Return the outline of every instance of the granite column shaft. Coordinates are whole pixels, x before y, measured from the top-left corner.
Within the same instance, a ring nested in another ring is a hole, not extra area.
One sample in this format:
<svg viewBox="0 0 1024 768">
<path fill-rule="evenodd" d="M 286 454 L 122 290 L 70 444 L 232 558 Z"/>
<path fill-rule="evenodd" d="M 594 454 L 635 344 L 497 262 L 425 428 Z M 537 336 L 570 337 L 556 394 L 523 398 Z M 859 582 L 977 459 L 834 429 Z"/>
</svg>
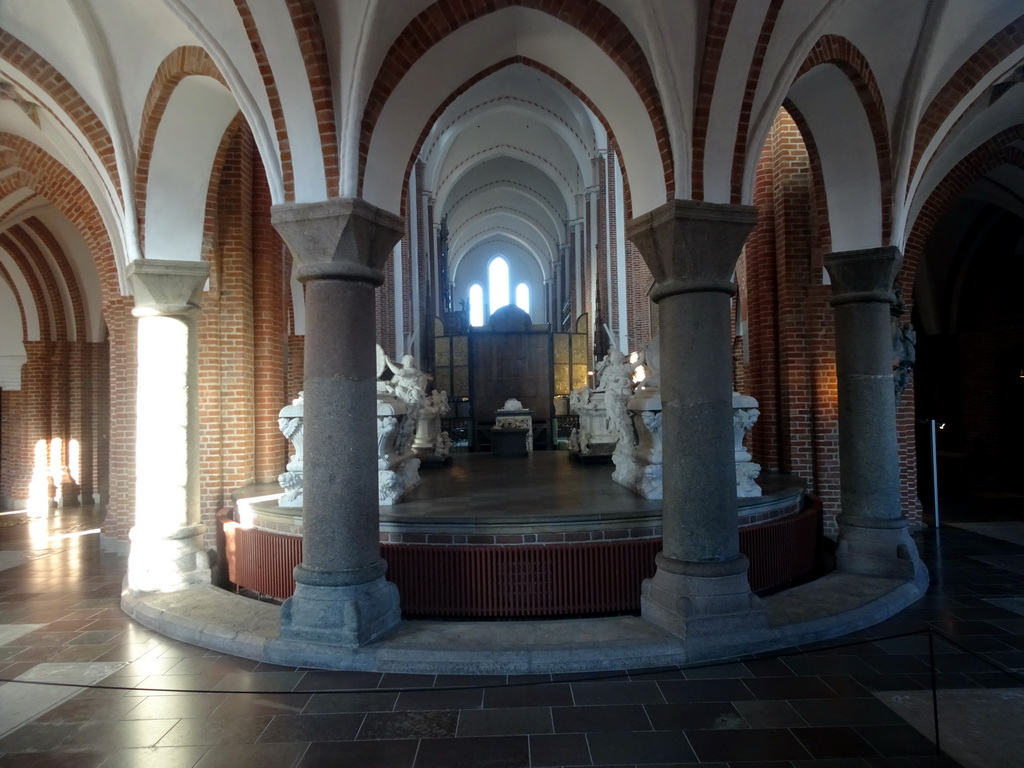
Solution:
<svg viewBox="0 0 1024 768">
<path fill-rule="evenodd" d="M 895 246 L 828 254 L 824 262 L 832 281 L 836 339 L 836 370 L 838 390 L 841 513 L 837 519 L 840 529 L 837 554 L 838 569 L 869 575 L 910 578 L 927 584 L 927 572 L 908 533 L 908 523 L 901 511 L 890 307 L 895 298 L 892 288 L 902 258 Z"/>
<path fill-rule="evenodd" d="M 298 265 L 298 279 L 306 285 L 306 333 L 304 367 L 304 517 L 303 562 L 295 568 L 296 591 L 282 608 L 282 637 L 296 641 L 355 647 L 380 639 L 400 622 L 398 589 L 384 578 L 387 565 L 380 556 L 378 507 L 374 288 L 383 281 L 382 266 L 405 227 L 400 218 L 358 199 L 342 198 L 316 203 L 275 205 L 271 220 L 293 252 Z"/>
<path fill-rule="evenodd" d="M 757 215 L 753 208 L 675 200 L 627 224 L 627 234 L 639 249 L 657 282 L 651 296 L 659 304 L 663 459 L 663 549 L 657 558 L 657 574 L 643 584 L 642 615 L 648 621 L 686 639 L 707 639 L 723 632 L 733 633 L 765 624 L 761 603 L 750 591 L 746 576 L 748 561 L 739 551 L 732 411 L 730 335 L 730 298 L 734 291 L 732 276 L 739 253 Z"/>
</svg>

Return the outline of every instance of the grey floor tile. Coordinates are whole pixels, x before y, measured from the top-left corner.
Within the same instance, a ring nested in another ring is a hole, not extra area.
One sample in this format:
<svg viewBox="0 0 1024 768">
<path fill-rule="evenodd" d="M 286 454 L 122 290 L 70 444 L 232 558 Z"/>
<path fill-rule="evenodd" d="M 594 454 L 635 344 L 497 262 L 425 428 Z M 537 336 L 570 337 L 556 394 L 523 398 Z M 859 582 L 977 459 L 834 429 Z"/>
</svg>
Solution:
<svg viewBox="0 0 1024 768">
<path fill-rule="evenodd" d="M 529 768 L 530 762 L 529 739 L 525 736 L 493 736 L 485 737 L 427 739 L 421 740 L 414 768 Z"/>
<path fill-rule="evenodd" d="M 529 738 L 531 765 L 537 768 L 544 766 L 577 766 L 590 765 L 590 752 L 585 733 L 572 734 L 533 735 Z"/>
<path fill-rule="evenodd" d="M 734 704 L 727 702 L 703 702 L 699 703 L 649 704 L 644 707 L 655 730 L 714 729 L 729 729 L 750 727 L 737 710 Z"/>
<path fill-rule="evenodd" d="M 314 743 L 309 745 L 297 763 L 297 768 L 338 768 L 345 765 L 362 768 L 412 768 L 420 742 L 412 738 L 411 740 L 389 740 L 336 743 Z M 208 768 L 216 768 L 211 764 Z"/>
<path fill-rule="evenodd" d="M 687 731 L 686 735 L 696 755 L 702 761 L 726 761 L 731 763 L 739 761 L 790 760 L 809 759 L 811 755 L 789 730 L 778 729 L 724 730 L 703 730 Z"/>
<path fill-rule="evenodd" d="M 665 699 L 657 683 L 652 681 L 643 682 L 598 681 L 594 682 L 575 682 L 571 684 L 574 704 L 578 706 L 597 704 L 632 704 L 663 703 Z"/>
<path fill-rule="evenodd" d="M 278 744 L 264 744 L 242 744 L 216 745 L 209 747 L 195 768 L 223 768 L 227 766 L 243 766 L 247 768 L 291 768 L 296 765 L 308 749 L 309 745 L 302 743 Z"/>
<path fill-rule="evenodd" d="M 181 719 L 157 742 L 157 746 L 177 746 L 254 743 L 268 726 L 271 718 L 263 716 L 252 717 L 213 717 L 197 719 Z"/>
<path fill-rule="evenodd" d="M 652 726 L 643 705 L 624 705 L 622 706 L 602 706 L 556 707 L 551 709 L 555 733 L 572 733 L 598 731 L 613 732 L 651 730 Z"/>
<path fill-rule="evenodd" d="M 209 747 L 205 745 L 198 746 L 172 747 L 158 747 L 117 750 L 109 755 L 102 764 L 102 768 L 194 768 L 208 751 Z"/>
<path fill-rule="evenodd" d="M 488 736 L 534 734 L 548 734 L 553 732 L 552 709 L 545 707 L 534 708 L 513 708 L 478 710 L 464 710 L 459 713 L 457 736 Z"/>
<path fill-rule="evenodd" d="M 696 758 L 685 733 L 658 731 L 659 732 L 588 733 L 587 738 L 594 764 L 635 763 L 676 763 L 695 762 Z"/>
<path fill-rule="evenodd" d="M 345 713 L 343 714 L 324 714 L 282 715 L 274 717 L 257 740 L 262 743 L 275 742 L 349 741 L 354 739 L 365 717 L 362 713 Z"/>
<path fill-rule="evenodd" d="M 388 740 L 455 737 L 459 713 L 455 711 L 413 711 L 414 712 L 367 713 L 356 738 L 360 740 Z"/>
<path fill-rule="evenodd" d="M 846 727 L 818 727 L 816 728 L 801 728 L 791 729 L 791 732 L 811 754 L 816 759 L 861 758 L 873 758 L 881 755 L 874 747 L 852 728 Z"/>
</svg>

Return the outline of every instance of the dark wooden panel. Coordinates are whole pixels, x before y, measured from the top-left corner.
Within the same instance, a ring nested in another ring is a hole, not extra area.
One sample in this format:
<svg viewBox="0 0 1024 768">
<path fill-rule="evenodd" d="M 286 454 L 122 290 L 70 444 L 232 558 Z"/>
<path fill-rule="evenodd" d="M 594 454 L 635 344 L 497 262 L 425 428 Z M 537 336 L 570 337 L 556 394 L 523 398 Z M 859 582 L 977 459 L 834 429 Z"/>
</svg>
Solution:
<svg viewBox="0 0 1024 768">
<path fill-rule="evenodd" d="M 489 421 L 496 410 L 502 407 L 507 399 L 515 397 L 531 410 L 535 420 L 548 420 L 552 406 L 552 384 L 550 335 L 546 333 L 481 333 L 472 333 L 469 338 L 472 345 L 472 383 L 474 415 L 478 421 Z"/>
</svg>

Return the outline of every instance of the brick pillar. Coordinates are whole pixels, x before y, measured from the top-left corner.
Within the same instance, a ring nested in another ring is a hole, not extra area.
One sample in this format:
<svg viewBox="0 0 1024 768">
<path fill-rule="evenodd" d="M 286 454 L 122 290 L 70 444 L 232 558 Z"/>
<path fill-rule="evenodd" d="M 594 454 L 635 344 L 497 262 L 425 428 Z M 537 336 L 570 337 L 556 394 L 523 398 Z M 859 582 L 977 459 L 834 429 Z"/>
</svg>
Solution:
<svg viewBox="0 0 1024 768">
<path fill-rule="evenodd" d="M 287 463 L 287 441 L 280 432 L 277 419 L 278 411 L 296 396 L 297 391 L 285 391 L 289 367 L 286 357 L 286 346 L 288 311 L 288 296 L 291 287 L 290 260 L 285 258 L 285 246 L 270 222 L 271 195 L 265 175 L 257 165 L 252 179 L 252 228 L 254 357 L 255 478 L 257 482 L 274 482 Z"/>
<path fill-rule="evenodd" d="M 640 250 L 657 281 L 651 297 L 659 304 L 660 321 L 663 471 L 663 549 L 657 557 L 657 574 L 643 583 L 642 617 L 682 638 L 711 640 L 715 635 L 763 625 L 766 619 L 760 602 L 751 592 L 747 579 L 748 561 L 739 551 L 733 431 L 730 300 L 735 290 L 730 279 L 745 239 L 756 219 L 754 208 L 674 200 L 627 224 L 627 233 Z"/>
<path fill-rule="evenodd" d="M 839 445 L 842 512 L 838 518 L 839 530 L 837 566 L 840 570 L 872 576 L 903 578 L 926 590 L 929 572 L 920 560 L 901 509 L 889 308 L 895 299 L 892 289 L 894 277 L 903 258 L 896 247 L 877 248 L 829 254 L 824 261 L 832 282 L 836 335 L 836 366 L 839 406 Z"/>
<path fill-rule="evenodd" d="M 50 510 L 49 481 L 49 448 L 52 435 L 51 422 L 52 411 L 51 404 L 52 387 L 50 359 L 53 345 L 48 341 L 24 342 L 27 359 L 22 369 L 22 425 L 21 470 L 14 486 L 14 494 L 23 493 L 19 498 L 27 501 L 30 514 L 36 516 L 47 516 Z"/>
<path fill-rule="evenodd" d="M 210 568 L 203 545 L 205 527 L 200 521 L 198 447 L 198 356 L 195 324 L 204 283 L 209 275 L 209 262 L 134 260 L 127 269 L 136 301 L 133 313 L 138 320 L 138 384 L 136 404 L 136 519 L 130 534 L 131 542 L 126 585 L 135 592 L 167 592 L 210 583 Z"/>
<path fill-rule="evenodd" d="M 377 452 L 374 288 L 383 282 L 382 268 L 403 230 L 403 220 L 356 198 L 337 198 L 319 203 L 285 203 L 272 208 L 272 222 L 287 243 L 299 265 L 298 276 L 306 288 L 303 561 L 295 570 L 296 590 L 282 608 L 281 638 L 353 647 L 370 643 L 392 630 L 400 621 L 398 589 L 384 578 L 387 565 L 379 553 L 379 516 L 376 461 Z"/>
</svg>

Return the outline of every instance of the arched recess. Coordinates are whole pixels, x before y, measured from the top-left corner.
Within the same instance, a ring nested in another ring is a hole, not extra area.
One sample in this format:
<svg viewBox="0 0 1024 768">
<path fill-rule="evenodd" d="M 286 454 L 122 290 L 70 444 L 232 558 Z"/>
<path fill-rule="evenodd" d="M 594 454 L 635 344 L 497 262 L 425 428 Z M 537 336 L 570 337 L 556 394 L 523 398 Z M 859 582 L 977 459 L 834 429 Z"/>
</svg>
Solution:
<svg viewBox="0 0 1024 768">
<path fill-rule="evenodd" d="M 820 161 L 823 181 L 828 201 L 828 217 L 833 251 L 844 251 L 880 246 L 887 232 L 884 212 L 891 207 L 883 198 L 883 186 L 877 158 L 878 149 L 869 118 L 859 94 L 845 72 L 836 65 L 815 66 L 794 82 L 788 94 L 788 100 L 802 117 L 806 127 L 801 133 L 812 136 Z M 753 179 L 752 175 L 746 186 L 752 189 Z"/>
<path fill-rule="evenodd" d="M 918 269 L 928 237 L 940 219 L 958 197 L 964 193 L 970 185 L 995 168 L 1007 163 L 1024 167 L 1024 123 L 1004 129 L 975 148 L 949 169 L 931 189 L 908 222 L 904 251 L 904 260 L 897 280 L 907 297 L 911 297 Z"/>
<path fill-rule="evenodd" d="M 888 240 L 892 229 L 893 190 L 891 153 L 885 104 L 878 83 L 866 58 L 857 47 L 844 37 L 830 34 L 822 36 L 810 50 L 797 71 L 784 104 L 797 121 L 806 139 L 811 129 L 811 115 L 806 114 L 808 108 L 813 108 L 817 98 L 806 82 L 794 91 L 798 83 L 819 68 L 832 67 L 839 70 L 853 89 L 860 104 L 859 110 L 849 98 L 848 92 L 840 102 L 849 112 L 835 115 L 841 122 L 845 115 L 856 121 L 861 154 L 865 151 L 861 117 L 866 118 L 872 144 L 872 160 L 865 155 L 858 155 L 857 162 L 865 162 L 867 168 L 877 168 L 882 241 Z M 752 200 L 754 177 L 758 154 L 753 152 L 745 157 L 737 151 L 733 163 L 733 185 L 741 189 L 742 203 Z M 762 141 L 770 125 L 761 126 Z M 738 184 L 740 173 L 746 175 Z M 835 73 L 831 72 L 832 80 L 836 82 Z M 815 123 L 827 122 L 816 118 Z M 802 96 L 802 91 L 808 91 L 807 96 Z M 800 112 L 799 120 L 794 112 Z"/>
<path fill-rule="evenodd" d="M 655 123 L 644 102 L 625 73 L 589 38 L 546 14 L 521 8 L 505 8 L 458 29 L 417 59 L 394 88 L 369 134 L 365 134 L 368 150 L 363 185 L 363 197 L 381 207 L 399 210 L 406 173 L 401 165 L 416 155 L 426 133 L 454 97 L 482 78 L 513 63 L 530 65 L 556 78 L 586 102 L 607 127 L 609 139 L 617 142 L 627 179 L 640 179 L 641 189 L 629 188 L 628 210 L 649 210 L 664 202 L 670 191 L 665 179 L 671 168 L 670 150 L 659 147 Z M 517 29 L 519 34 L 509 35 L 509 28 Z M 549 43 L 558 34 L 559 45 Z"/>
<path fill-rule="evenodd" d="M 426 187 L 437 192 L 438 206 L 444 208 L 446 200 L 441 191 L 442 185 L 441 173 L 448 164 L 455 140 L 469 124 L 482 118 L 493 119 L 509 114 L 523 116 L 543 126 L 560 141 L 574 161 L 574 165 L 584 174 L 580 181 L 582 188 L 594 185 L 591 160 L 597 149 L 593 141 L 589 143 L 557 114 L 542 105 L 527 101 L 515 95 L 504 94 L 498 100 L 478 105 L 462 114 L 455 120 L 440 127 L 441 135 L 422 148 L 427 161 L 424 175 Z M 572 189 L 560 188 L 566 209 L 572 205 Z"/>
<path fill-rule="evenodd" d="M 207 76 L 189 76 L 176 84 L 156 128 L 145 196 L 147 214 L 144 224 L 146 258 L 172 260 L 198 260 L 201 256 L 208 188 L 215 157 L 225 131 L 238 112 L 238 106 L 230 92 L 219 81 Z M 196 121 L 194 115 L 204 115 L 204 120 Z"/>
</svg>

